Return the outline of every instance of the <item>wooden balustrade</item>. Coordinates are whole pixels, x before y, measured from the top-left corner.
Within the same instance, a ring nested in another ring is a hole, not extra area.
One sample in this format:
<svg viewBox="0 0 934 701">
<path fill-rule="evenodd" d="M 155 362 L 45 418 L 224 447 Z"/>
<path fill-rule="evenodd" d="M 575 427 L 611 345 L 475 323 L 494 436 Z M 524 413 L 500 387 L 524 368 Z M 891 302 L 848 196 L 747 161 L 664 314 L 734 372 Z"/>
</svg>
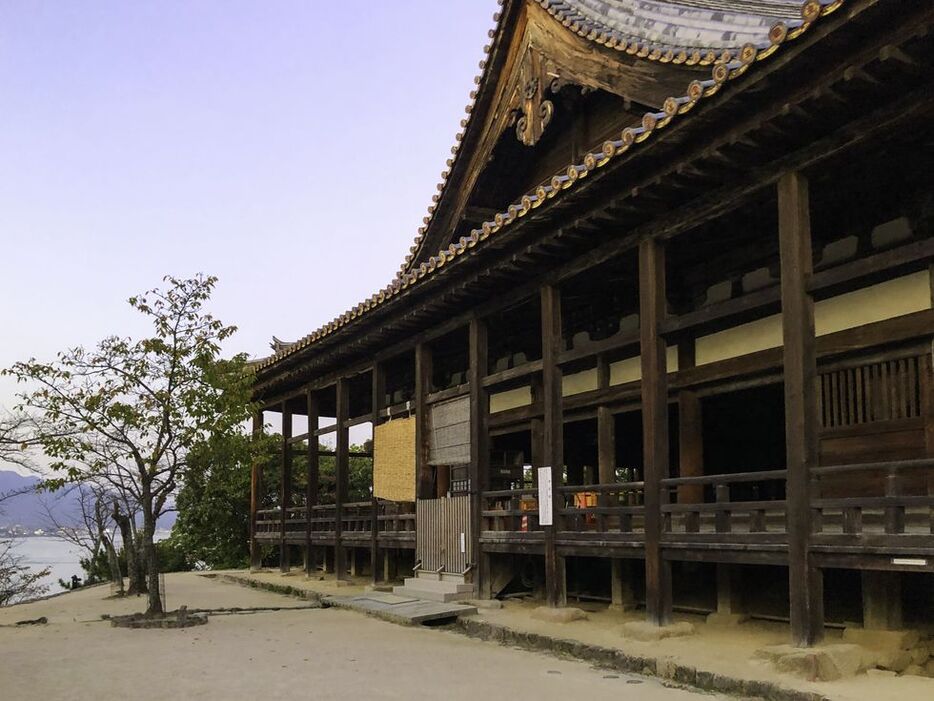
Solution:
<svg viewBox="0 0 934 701">
<path fill-rule="evenodd" d="M 279 537 L 281 530 L 281 513 L 279 509 L 265 509 L 256 511 L 255 533 L 258 538 L 270 538 Z"/>
<path fill-rule="evenodd" d="M 823 537 L 844 536 L 849 540 L 855 537 L 895 536 L 911 536 L 934 536 L 934 459 L 911 460 L 817 467 L 812 470 L 812 510 L 815 536 Z M 881 478 L 881 494 L 825 497 L 820 490 L 822 477 L 875 474 Z M 913 480 L 914 488 L 908 488 L 908 475 L 924 470 L 927 474 L 927 480 Z M 934 548 L 934 541 L 929 547 Z"/>
<path fill-rule="evenodd" d="M 537 498 L 538 490 L 533 488 L 525 489 L 489 491 L 483 493 L 481 501 L 482 507 L 481 515 L 482 531 L 497 531 L 526 532 L 541 531 Z"/>
<path fill-rule="evenodd" d="M 393 539 L 414 540 L 416 525 L 415 503 L 409 502 L 393 502 L 379 501 L 377 509 L 377 525 L 378 537 L 382 539 Z"/>
<path fill-rule="evenodd" d="M 559 497 L 556 509 L 558 531 L 563 533 L 591 531 L 601 533 L 615 532 L 620 533 L 644 533 L 644 512 L 643 499 L 644 483 L 640 481 L 595 485 L 578 485 L 562 486 L 557 489 Z"/>
<path fill-rule="evenodd" d="M 667 503 L 662 505 L 664 533 L 719 535 L 730 534 L 762 534 L 770 532 L 785 532 L 786 501 L 779 499 L 744 499 L 734 502 L 732 498 L 731 485 L 751 485 L 755 487 L 762 483 L 775 482 L 784 482 L 787 476 L 787 470 L 763 470 L 738 473 L 665 479 L 661 481 L 663 490 L 669 490 L 672 502 L 676 500 L 678 487 L 684 485 L 698 485 L 712 488 L 713 502 L 708 501 L 693 503 Z"/>
</svg>

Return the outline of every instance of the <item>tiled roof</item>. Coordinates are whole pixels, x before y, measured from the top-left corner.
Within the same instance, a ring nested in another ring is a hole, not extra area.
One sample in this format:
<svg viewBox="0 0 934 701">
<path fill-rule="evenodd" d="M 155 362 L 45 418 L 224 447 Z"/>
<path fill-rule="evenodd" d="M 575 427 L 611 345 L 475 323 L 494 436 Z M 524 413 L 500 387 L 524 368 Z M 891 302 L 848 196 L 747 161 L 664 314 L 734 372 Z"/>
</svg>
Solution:
<svg viewBox="0 0 934 701">
<path fill-rule="evenodd" d="M 776 21 L 800 19 L 802 3 L 797 0 L 681 0 L 677 2 L 663 2 L 656 0 L 539 0 L 542 6 L 581 36 L 611 47 L 637 53 L 644 45 L 664 52 L 668 49 L 682 50 L 737 49 L 748 43 L 759 44 L 767 40 L 768 31 Z"/>
<path fill-rule="evenodd" d="M 762 42 L 744 44 L 734 55 L 728 51 L 721 53 L 713 66 L 711 79 L 691 81 L 684 95 L 668 97 L 661 111 L 645 113 L 639 127 L 626 127 L 618 138 L 604 142 L 599 149 L 587 154 L 580 163 L 572 164 L 482 225 L 416 267 L 409 268 L 409 260 L 394 280 L 383 289 L 312 333 L 267 357 L 254 361 L 254 368 L 261 370 L 325 338 L 400 294 L 497 234 L 548 200 L 559 196 L 593 171 L 650 140 L 653 135 L 687 113 L 699 102 L 719 92 L 724 84 L 744 74 L 751 66 L 775 53 L 781 45 L 798 37 L 822 16 L 829 14 L 842 5 L 845 0 L 808 0 L 802 3 L 793 3 L 780 0 L 744 0 L 734 3 L 723 0 L 683 0 L 679 3 L 619 0 L 536 0 L 546 7 L 596 5 L 620 7 L 626 5 L 680 7 L 702 7 L 709 11 L 718 6 L 767 6 L 776 10 L 797 4 L 797 19 L 780 19 L 772 23 Z M 650 48 L 644 58 L 655 60 L 666 60 Z M 485 76 L 481 75 L 476 81 L 479 85 Z M 646 50 L 637 49 L 637 56 Z M 461 131 L 457 143 L 464 137 Z M 411 251 L 417 251 L 418 241 Z M 437 203 L 439 194 L 432 199 Z"/>
</svg>

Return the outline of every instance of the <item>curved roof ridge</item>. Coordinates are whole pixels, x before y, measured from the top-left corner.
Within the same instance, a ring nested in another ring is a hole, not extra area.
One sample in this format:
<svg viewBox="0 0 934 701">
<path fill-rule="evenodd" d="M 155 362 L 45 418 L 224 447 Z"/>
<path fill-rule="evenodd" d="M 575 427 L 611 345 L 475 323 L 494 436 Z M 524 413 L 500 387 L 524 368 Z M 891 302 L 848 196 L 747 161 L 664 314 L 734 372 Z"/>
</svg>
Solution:
<svg viewBox="0 0 934 701">
<path fill-rule="evenodd" d="M 264 358 L 256 359 L 251 365 L 260 370 L 324 338 L 406 290 L 504 229 L 546 201 L 559 195 L 592 172 L 647 140 L 674 120 L 692 110 L 697 103 L 718 93 L 725 83 L 741 76 L 754 64 L 771 56 L 786 42 L 797 38 L 821 17 L 831 13 L 844 4 L 845 0 L 808 0 L 802 3 L 800 19 L 776 22 L 769 29 L 767 46 L 744 45 L 735 58 L 725 57 L 713 66 L 711 79 L 691 81 L 684 96 L 669 96 L 660 112 L 646 112 L 638 127 L 625 127 L 617 139 L 606 140 L 597 150 L 588 153 L 579 164 L 572 164 L 483 224 L 411 270 L 406 267 L 385 287 L 351 309 L 299 340 Z M 499 24 L 502 17 L 494 16 Z"/>
</svg>

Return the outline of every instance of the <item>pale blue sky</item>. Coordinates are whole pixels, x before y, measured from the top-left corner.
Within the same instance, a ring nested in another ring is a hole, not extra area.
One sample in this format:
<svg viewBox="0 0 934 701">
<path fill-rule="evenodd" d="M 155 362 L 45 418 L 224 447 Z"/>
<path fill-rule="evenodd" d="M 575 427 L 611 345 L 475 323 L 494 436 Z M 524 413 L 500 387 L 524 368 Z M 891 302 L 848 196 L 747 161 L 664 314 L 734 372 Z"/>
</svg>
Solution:
<svg viewBox="0 0 934 701">
<path fill-rule="evenodd" d="M 229 349 L 264 356 L 272 334 L 291 340 L 307 333 L 389 283 L 413 240 L 459 128 L 497 6 L 494 0 L 292 1 L 83 1 L 0 0 L 0 367 L 30 356 L 45 358 L 73 344 L 91 345 L 104 335 L 140 333 L 139 321 L 124 301 L 133 293 L 158 285 L 164 274 L 186 276 L 202 270 L 220 277 L 212 309 L 224 321 L 241 327 Z M 12 405 L 14 386 L 0 379 L 0 405 Z"/>
</svg>

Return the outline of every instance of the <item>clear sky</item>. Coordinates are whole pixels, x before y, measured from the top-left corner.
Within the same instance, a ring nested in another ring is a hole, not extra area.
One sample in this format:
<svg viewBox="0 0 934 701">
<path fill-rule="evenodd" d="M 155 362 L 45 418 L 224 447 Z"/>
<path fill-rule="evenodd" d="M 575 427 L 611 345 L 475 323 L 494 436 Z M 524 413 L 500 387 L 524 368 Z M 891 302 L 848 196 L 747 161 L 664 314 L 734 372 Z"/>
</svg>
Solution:
<svg viewBox="0 0 934 701">
<path fill-rule="evenodd" d="M 125 300 L 132 294 L 159 285 L 164 275 L 216 274 L 220 279 L 211 311 L 241 329 L 227 350 L 265 356 L 272 334 L 292 341 L 330 320 L 388 283 L 408 251 L 454 143 L 497 5 L 495 0 L 380 0 L 325 2 L 318 0 L 161 0 L 157 2 L 32 0 L 0 4 L 0 367 L 28 357 L 48 358 L 71 345 L 91 345 L 108 334 L 135 335 L 145 331 Z M 0 379 L 0 405 L 12 406 L 15 386 Z"/>
</svg>

